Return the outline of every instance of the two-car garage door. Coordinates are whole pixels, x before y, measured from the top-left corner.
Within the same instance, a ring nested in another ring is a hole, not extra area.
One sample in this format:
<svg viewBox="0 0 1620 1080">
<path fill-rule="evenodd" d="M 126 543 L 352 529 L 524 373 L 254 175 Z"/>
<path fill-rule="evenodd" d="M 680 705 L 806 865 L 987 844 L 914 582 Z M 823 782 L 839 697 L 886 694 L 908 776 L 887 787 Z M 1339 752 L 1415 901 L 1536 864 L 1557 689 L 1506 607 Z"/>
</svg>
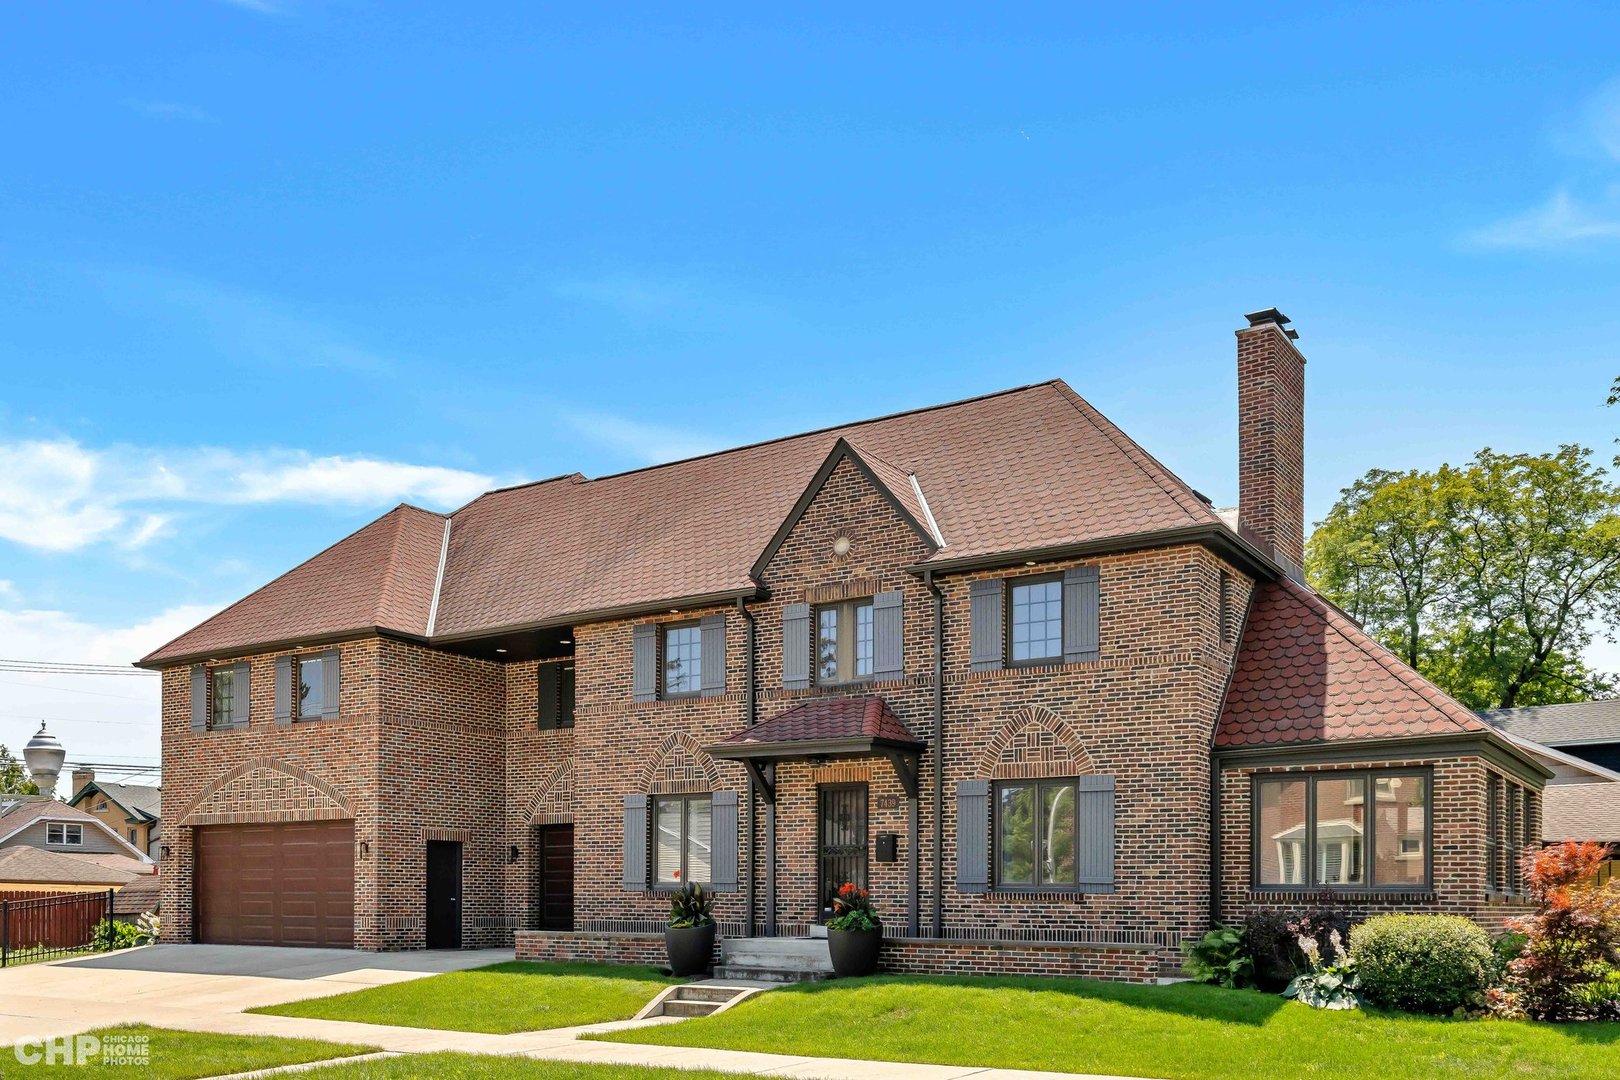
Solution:
<svg viewBox="0 0 1620 1080">
<path fill-rule="evenodd" d="M 205 826 L 195 833 L 195 882 L 196 940 L 202 943 L 340 947 L 353 947 L 354 832 L 352 820 L 281 824 Z"/>
</svg>

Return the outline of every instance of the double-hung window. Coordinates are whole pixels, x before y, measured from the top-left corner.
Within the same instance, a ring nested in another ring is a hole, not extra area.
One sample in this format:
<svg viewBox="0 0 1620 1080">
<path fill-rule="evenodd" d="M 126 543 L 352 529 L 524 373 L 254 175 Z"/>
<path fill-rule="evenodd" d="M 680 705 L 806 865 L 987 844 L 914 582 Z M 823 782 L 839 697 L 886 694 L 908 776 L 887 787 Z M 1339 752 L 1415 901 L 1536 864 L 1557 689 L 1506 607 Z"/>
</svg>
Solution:
<svg viewBox="0 0 1620 1080">
<path fill-rule="evenodd" d="M 1253 792 L 1253 882 L 1259 888 L 1304 888 L 1329 887 L 1362 889 L 1415 890 L 1426 888 L 1430 880 L 1429 856 L 1432 839 L 1430 813 L 1430 774 L 1424 770 L 1377 770 L 1256 777 Z"/>
<path fill-rule="evenodd" d="M 820 685 L 833 685 L 870 679 L 873 674 L 874 647 L 873 600 L 867 598 L 820 606 L 815 611 L 817 640 L 816 647 L 816 682 Z"/>
<path fill-rule="evenodd" d="M 1012 579 L 1008 584 L 1007 654 L 1012 665 L 1042 663 L 1062 660 L 1064 651 L 1062 626 L 1063 586 L 1061 575 L 1032 579 Z"/>
<path fill-rule="evenodd" d="M 247 691 L 246 680 L 239 678 L 237 667 L 223 667 L 210 670 L 210 693 L 209 730 L 223 730 L 235 726 L 241 707 L 239 696 L 245 698 Z"/>
<path fill-rule="evenodd" d="M 47 826 L 47 844 L 51 845 L 72 846 L 83 846 L 83 826 L 78 824 L 50 823 Z"/>
<path fill-rule="evenodd" d="M 664 628 L 663 654 L 663 697 L 670 698 L 699 694 L 702 684 L 702 633 L 699 623 L 670 624 Z"/>
<path fill-rule="evenodd" d="M 655 836 L 653 846 L 654 869 L 653 880 L 658 888 L 676 888 L 689 882 L 709 884 L 712 876 L 712 800 L 710 794 L 683 796 L 655 796 L 653 822 Z"/>
<path fill-rule="evenodd" d="M 996 865 L 995 880 L 998 889 L 1072 890 L 1077 885 L 1077 782 L 1072 779 L 1047 779 L 997 783 L 994 804 Z"/>
</svg>

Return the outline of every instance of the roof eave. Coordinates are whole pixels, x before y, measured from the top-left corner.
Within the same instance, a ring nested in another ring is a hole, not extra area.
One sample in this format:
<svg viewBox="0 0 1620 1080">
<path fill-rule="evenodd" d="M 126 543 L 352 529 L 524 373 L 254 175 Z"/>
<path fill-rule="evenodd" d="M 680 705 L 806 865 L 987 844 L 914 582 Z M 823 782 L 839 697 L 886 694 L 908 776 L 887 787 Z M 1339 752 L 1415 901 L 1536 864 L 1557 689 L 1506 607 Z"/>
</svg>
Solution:
<svg viewBox="0 0 1620 1080">
<path fill-rule="evenodd" d="M 385 637 L 422 644 L 430 644 L 430 639 L 421 635 L 386 627 L 373 625 L 312 635 L 245 643 L 237 645 L 168 656 L 150 655 L 134 663 L 134 667 L 155 670 L 202 661 L 231 659 L 261 653 L 334 644 L 376 636 Z"/>
<path fill-rule="evenodd" d="M 1222 524 L 1200 524 L 1118 535 L 1087 541 L 1051 545 L 953 558 L 931 559 L 906 567 L 907 572 L 917 576 L 927 573 L 958 573 L 1011 566 L 1031 561 L 1046 562 L 1094 555 L 1118 553 L 1191 543 L 1200 543 L 1231 559 L 1235 565 L 1263 580 L 1275 580 L 1285 576 L 1284 571 L 1267 555 Z"/>
<path fill-rule="evenodd" d="M 1213 756 L 1223 768 L 1280 763 L 1284 760 L 1302 761 L 1343 762 L 1399 756 L 1454 756 L 1461 753 L 1480 753 L 1497 759 L 1499 763 L 1516 765 L 1521 775 L 1544 782 L 1554 776 L 1552 771 L 1493 730 L 1466 731 L 1460 729 L 1454 732 L 1435 732 L 1421 735 L 1356 739 L 1316 739 L 1254 745 L 1214 747 Z"/>
<path fill-rule="evenodd" d="M 430 645 L 469 641 L 498 635 L 574 626 L 579 624 L 667 612 L 677 609 L 687 609 L 735 603 L 738 599 L 749 600 L 762 598 L 764 591 L 758 584 L 748 587 L 564 614 L 550 618 L 445 634 L 437 634 L 423 642 Z"/>
</svg>

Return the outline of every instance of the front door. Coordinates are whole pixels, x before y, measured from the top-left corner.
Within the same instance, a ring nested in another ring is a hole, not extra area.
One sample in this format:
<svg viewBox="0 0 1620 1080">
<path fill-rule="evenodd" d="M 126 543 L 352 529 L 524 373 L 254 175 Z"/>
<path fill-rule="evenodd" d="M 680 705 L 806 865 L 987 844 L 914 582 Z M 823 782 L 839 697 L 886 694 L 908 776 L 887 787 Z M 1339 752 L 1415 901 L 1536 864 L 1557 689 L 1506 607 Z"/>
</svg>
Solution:
<svg viewBox="0 0 1620 1080">
<path fill-rule="evenodd" d="M 426 847 L 426 948 L 431 949 L 455 949 L 461 946 L 462 843 L 446 841 L 428 841 Z"/>
<path fill-rule="evenodd" d="M 539 825 L 534 827 L 535 878 L 533 884 L 533 906 L 531 922 L 536 930 L 573 930 L 573 825 Z"/>
<path fill-rule="evenodd" d="M 832 914 L 832 898 L 843 884 L 852 883 L 861 888 L 867 888 L 867 785 L 863 783 L 821 785 L 818 789 L 818 886 L 820 917 L 824 920 Z"/>
</svg>

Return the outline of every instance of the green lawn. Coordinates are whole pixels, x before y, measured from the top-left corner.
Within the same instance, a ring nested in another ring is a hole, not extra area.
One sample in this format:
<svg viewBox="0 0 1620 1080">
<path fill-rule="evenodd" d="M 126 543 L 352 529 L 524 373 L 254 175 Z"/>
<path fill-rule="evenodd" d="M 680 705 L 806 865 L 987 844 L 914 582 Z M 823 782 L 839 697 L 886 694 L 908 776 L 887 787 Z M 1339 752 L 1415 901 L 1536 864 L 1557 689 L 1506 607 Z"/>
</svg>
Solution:
<svg viewBox="0 0 1620 1080">
<path fill-rule="evenodd" d="M 683 980 L 667 978 L 652 969 L 601 964 L 508 962 L 477 969 L 450 973 L 338 995 L 258 1008 L 248 1011 L 278 1015 L 502 1034 L 629 1019 L 666 986 Z"/>
<path fill-rule="evenodd" d="M 1526 1022 L 1458 1021 L 1366 1012 L 1325 1012 L 1261 993 L 1187 984 L 1159 987 L 1077 980 L 1021 979 L 952 979 L 896 976 L 799 986 L 764 994 L 717 1016 L 670 1025 L 589 1037 L 615 1041 L 884 1060 L 1160 1077 L 1277 1080 L 1311 1076 L 1372 1080 L 1429 1080 L 1433 1078 L 1615 1077 L 1620 1054 L 1620 1024 L 1537 1025 Z"/>
<path fill-rule="evenodd" d="M 322 1068 L 308 1074 L 309 1080 L 414 1080 L 419 1077 L 437 1080 L 618 1080 L 739 1080 L 736 1073 L 615 1065 L 540 1061 L 524 1058 L 450 1053 L 409 1056 Z"/>
<path fill-rule="evenodd" d="M 184 1080 L 369 1053 L 375 1048 L 299 1039 L 209 1034 L 164 1029 L 138 1025 L 125 1025 L 88 1032 L 102 1040 L 109 1054 L 115 1044 L 128 1048 L 139 1045 L 126 1040 L 146 1037 L 149 1057 L 149 1066 L 107 1064 L 108 1070 L 71 1065 L 22 1064 L 14 1057 L 12 1048 L 6 1045 L 0 1065 L 0 1076 L 47 1080 L 51 1078 L 83 1077 L 92 1071 L 98 1075 L 140 1077 L 155 1080 Z M 87 1060 L 90 1067 L 104 1063 L 94 1054 Z"/>
</svg>

